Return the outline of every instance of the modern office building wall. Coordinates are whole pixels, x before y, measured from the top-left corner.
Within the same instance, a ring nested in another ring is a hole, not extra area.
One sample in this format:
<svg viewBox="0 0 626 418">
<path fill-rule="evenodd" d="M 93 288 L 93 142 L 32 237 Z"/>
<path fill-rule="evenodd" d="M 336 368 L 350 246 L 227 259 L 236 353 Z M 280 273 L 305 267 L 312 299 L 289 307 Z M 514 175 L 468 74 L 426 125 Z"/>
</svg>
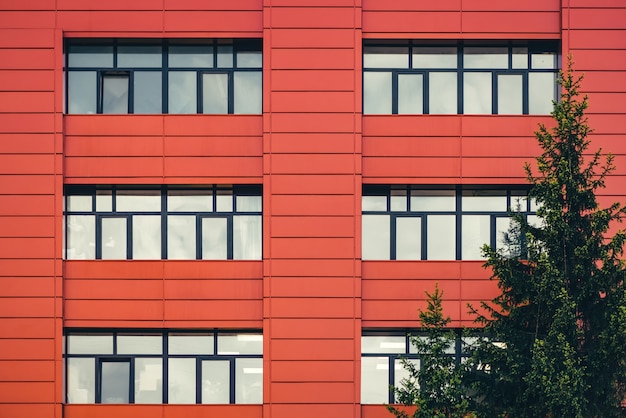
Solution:
<svg viewBox="0 0 626 418">
<path fill-rule="evenodd" d="M 593 146 L 615 154 L 616 169 L 599 199 L 603 204 L 626 199 L 626 5 L 620 0 L 528 0 L 522 3 L 473 0 L 408 1 L 404 0 L 235 0 L 229 1 L 155 0 L 5 0 L 0 2 L 0 416 L 13 417 L 309 417 L 330 416 L 375 418 L 389 413 L 363 392 L 362 335 L 402 333 L 418 327 L 417 310 L 437 282 L 444 293 L 444 308 L 454 327 L 474 326 L 466 305 L 495 296 L 497 289 L 475 253 L 480 242 L 497 244 L 508 206 L 522 201 L 530 217 L 534 207 L 523 198 L 526 184 L 523 165 L 540 152 L 533 135 L 538 123 L 552 124 L 546 105 L 554 92 L 545 84 L 571 53 L 588 97 Z M 218 396 L 209 386 L 208 377 L 221 366 L 227 389 Z M 121 383 L 106 374 L 121 364 L 125 398 L 108 397 Z"/>
</svg>

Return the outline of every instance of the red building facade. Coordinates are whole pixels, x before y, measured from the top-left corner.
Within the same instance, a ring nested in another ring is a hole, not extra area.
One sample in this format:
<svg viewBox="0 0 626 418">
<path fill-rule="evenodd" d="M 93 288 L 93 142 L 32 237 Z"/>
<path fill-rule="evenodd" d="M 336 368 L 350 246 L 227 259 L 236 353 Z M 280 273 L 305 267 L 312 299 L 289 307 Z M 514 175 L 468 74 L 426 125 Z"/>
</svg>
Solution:
<svg viewBox="0 0 626 418">
<path fill-rule="evenodd" d="M 134 1 L 4 0 L 0 10 L 0 417 L 302 417 L 334 416 L 373 418 L 388 415 L 366 386 L 379 372 L 393 380 L 393 361 L 402 333 L 417 326 L 417 308 L 424 305 L 424 292 L 439 283 L 454 327 L 473 326 L 465 305 L 492 297 L 497 289 L 473 252 L 484 241 L 495 243 L 508 207 L 521 200 L 532 217 L 532 202 L 525 202 L 523 165 L 539 152 L 533 135 L 538 123 L 551 124 L 545 107 L 553 93 L 544 86 L 570 52 L 585 80 L 593 145 L 615 154 L 617 169 L 608 180 L 601 204 L 625 199 L 626 156 L 626 5 L 620 0 L 538 0 L 501 4 L 483 0 L 407 1 L 403 0 L 309 1 L 251 0 L 204 2 L 193 0 Z M 204 380 L 218 374 L 229 388 L 218 397 Z M 366 349 L 361 337 L 381 337 L 389 352 Z"/>
</svg>

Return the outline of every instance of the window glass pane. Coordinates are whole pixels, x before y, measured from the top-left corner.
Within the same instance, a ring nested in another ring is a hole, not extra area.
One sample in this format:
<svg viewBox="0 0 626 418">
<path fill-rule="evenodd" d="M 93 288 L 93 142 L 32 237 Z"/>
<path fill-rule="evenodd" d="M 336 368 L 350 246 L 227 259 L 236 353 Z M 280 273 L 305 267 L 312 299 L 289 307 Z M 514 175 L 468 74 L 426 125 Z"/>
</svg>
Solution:
<svg viewBox="0 0 626 418">
<path fill-rule="evenodd" d="M 233 189 L 218 189 L 216 192 L 216 211 L 221 212 L 233 212 Z"/>
<path fill-rule="evenodd" d="M 169 358 L 168 363 L 168 403 L 173 404 L 196 404 L 196 358 Z"/>
<path fill-rule="evenodd" d="M 95 45 L 71 45 L 68 49 L 68 63 L 69 67 L 90 68 L 113 68 L 113 46 Z"/>
<path fill-rule="evenodd" d="M 552 100 L 555 100 L 555 90 L 556 88 L 555 73 L 529 73 L 529 114 L 550 114 L 553 109 Z"/>
<path fill-rule="evenodd" d="M 456 205 L 456 195 L 454 190 L 411 190 L 411 198 L 410 202 L 411 206 L 410 210 L 416 212 L 422 212 L 455 211 Z"/>
<path fill-rule="evenodd" d="M 106 404 L 120 404 L 129 403 L 130 379 L 130 362 L 121 362 L 103 361 L 101 365 L 101 403 Z"/>
<path fill-rule="evenodd" d="M 168 350 L 169 354 L 191 354 L 210 355 L 214 354 L 214 339 L 213 334 L 169 334 L 168 341 Z"/>
<path fill-rule="evenodd" d="M 390 260 L 390 217 L 387 215 L 362 215 L 362 260 Z"/>
<path fill-rule="evenodd" d="M 398 114 L 423 114 L 423 76 L 420 74 L 398 74 Z"/>
<path fill-rule="evenodd" d="M 202 218 L 202 259 L 227 259 L 227 220 L 224 218 Z"/>
<path fill-rule="evenodd" d="M 361 353 L 406 353 L 406 336 L 394 336 L 386 335 L 384 336 L 361 336 Z"/>
<path fill-rule="evenodd" d="M 364 100 L 364 105 L 363 114 L 392 114 L 392 75 L 388 72 L 363 72 L 364 81 L 363 90 Z"/>
<path fill-rule="evenodd" d="M 556 54 L 553 52 L 544 52 L 542 53 L 533 53 L 531 56 L 531 65 L 533 69 L 556 69 Z"/>
<path fill-rule="evenodd" d="M 404 367 L 400 359 L 394 359 L 394 385 L 397 389 L 402 386 L 402 380 L 410 380 L 411 378 L 410 372 Z M 420 363 L 419 359 L 411 359 L 407 360 L 419 369 Z"/>
<path fill-rule="evenodd" d="M 133 216 L 133 248 L 132 259 L 161 259 L 161 216 Z"/>
<path fill-rule="evenodd" d="M 429 114 L 457 114 L 457 73 L 439 72 L 437 73 L 429 73 Z"/>
<path fill-rule="evenodd" d="M 101 212 L 112 212 L 112 190 L 96 190 L 96 211 Z"/>
<path fill-rule="evenodd" d="M 170 68 L 208 68 L 213 67 L 213 47 L 204 45 L 170 45 L 169 47 L 168 64 Z"/>
<path fill-rule="evenodd" d="M 117 212 L 161 212 L 161 194 L 160 190 L 118 190 L 116 198 L 116 208 Z"/>
<path fill-rule="evenodd" d="M 235 358 L 235 376 L 236 382 L 235 403 L 240 404 L 259 404 L 263 403 L 263 359 L 259 358 Z"/>
<path fill-rule="evenodd" d="M 262 114 L 262 74 L 259 70 L 252 72 L 234 72 L 234 114 Z"/>
<path fill-rule="evenodd" d="M 163 371 L 161 358 L 139 358 L 135 358 L 135 378 L 134 391 L 135 397 L 134 402 L 137 404 L 159 404 L 163 402 L 162 391 L 162 381 Z"/>
<path fill-rule="evenodd" d="M 103 75 L 102 80 L 102 112 L 105 114 L 123 114 L 128 113 L 128 99 L 129 79 L 128 75 Z"/>
<path fill-rule="evenodd" d="M 432 260 L 452 260 L 456 259 L 456 224 L 454 215 L 429 215 L 427 218 L 427 259 Z"/>
<path fill-rule="evenodd" d="M 93 199 L 91 195 L 68 195 L 66 201 L 66 212 L 92 212 L 93 208 Z"/>
<path fill-rule="evenodd" d="M 262 55 L 261 51 L 237 51 L 237 68 L 262 68 Z"/>
<path fill-rule="evenodd" d="M 203 74 L 203 113 L 208 114 L 224 114 L 228 113 L 228 74 L 212 74 Z"/>
<path fill-rule="evenodd" d="M 237 212 L 262 212 L 262 200 L 261 196 L 249 196 L 241 195 L 236 197 L 236 202 Z"/>
<path fill-rule="evenodd" d="M 230 403 L 230 362 L 221 360 L 207 360 L 202 362 L 202 398 L 201 400 L 203 404 L 226 404 Z"/>
<path fill-rule="evenodd" d="M 91 215 L 68 215 L 66 218 L 67 238 L 66 249 L 66 259 L 70 260 L 77 259 L 95 259 L 95 217 Z"/>
<path fill-rule="evenodd" d="M 457 68 L 457 47 L 413 47 L 413 68 L 417 69 L 428 68 Z"/>
<path fill-rule="evenodd" d="M 514 211 L 518 211 L 525 212 L 527 209 L 528 201 L 528 197 L 524 191 L 511 191 L 511 205 L 510 210 Z"/>
<path fill-rule="evenodd" d="M 68 354 L 113 354 L 113 336 L 110 334 L 87 334 L 83 335 L 68 335 Z"/>
<path fill-rule="evenodd" d="M 258 260 L 262 259 L 262 216 L 233 216 L 233 259 L 238 260 Z"/>
<path fill-rule="evenodd" d="M 162 349 L 163 340 L 161 335 L 126 335 L 122 334 L 117 336 L 117 354 L 162 354 L 163 350 Z"/>
<path fill-rule="evenodd" d="M 536 215 L 528 215 L 527 217 L 527 221 L 529 225 L 538 228 L 544 227 L 542 218 Z"/>
<path fill-rule="evenodd" d="M 168 75 L 169 76 L 168 85 L 168 112 L 171 114 L 188 114 L 197 113 L 197 101 L 196 97 L 197 91 L 197 77 L 196 72 L 170 71 Z"/>
<path fill-rule="evenodd" d="M 477 260 L 482 259 L 481 249 L 484 244 L 490 244 L 490 216 L 486 215 L 464 215 L 462 218 L 462 260 Z"/>
<path fill-rule="evenodd" d="M 95 403 L 95 358 L 69 358 L 67 361 L 67 399 L 68 403 L 79 404 Z"/>
<path fill-rule="evenodd" d="M 379 196 L 364 195 L 362 198 L 362 211 L 387 211 L 387 196 Z"/>
<path fill-rule="evenodd" d="M 403 212 L 407 210 L 407 191 L 405 190 L 392 189 L 390 199 L 391 211 L 403 211 Z"/>
<path fill-rule="evenodd" d="M 233 68 L 233 49 L 232 45 L 225 45 L 223 46 L 218 46 L 217 49 L 218 56 L 217 57 L 217 66 L 220 68 Z"/>
<path fill-rule="evenodd" d="M 470 73 L 466 72 L 464 75 L 464 114 L 492 114 L 492 80 L 491 73 Z"/>
<path fill-rule="evenodd" d="M 401 217 L 396 218 L 396 260 L 421 260 L 421 218 Z"/>
<path fill-rule="evenodd" d="M 497 114 L 522 114 L 523 110 L 523 100 L 522 75 L 508 75 L 500 74 L 497 79 L 498 83 L 498 105 Z"/>
<path fill-rule="evenodd" d="M 101 259 L 127 259 L 127 218 L 102 218 L 102 232 L 101 237 L 102 241 L 101 245 Z"/>
<path fill-rule="evenodd" d="M 518 48 L 512 48 L 512 68 L 517 69 L 528 69 L 528 47 L 520 47 Z"/>
<path fill-rule="evenodd" d="M 212 190 L 168 190 L 167 195 L 167 210 L 170 212 L 211 212 L 213 204 Z"/>
<path fill-rule="evenodd" d="M 386 357 L 361 357 L 361 404 L 381 404 L 389 402 L 389 359 Z"/>
<path fill-rule="evenodd" d="M 196 216 L 170 216 L 167 217 L 168 223 L 168 259 L 196 259 Z"/>
<path fill-rule="evenodd" d="M 508 68 L 508 51 L 506 47 L 464 47 L 464 68 L 496 69 L 504 68 Z"/>
<path fill-rule="evenodd" d="M 130 67 L 135 68 L 146 68 L 150 67 L 155 68 L 155 67 L 160 68 L 162 65 L 162 46 L 118 46 L 117 53 L 117 67 L 120 68 Z"/>
<path fill-rule="evenodd" d="M 263 354 L 263 334 L 218 334 L 218 354 L 226 355 L 239 354 Z"/>
<path fill-rule="evenodd" d="M 363 68 L 408 68 L 408 47 L 376 46 L 363 46 Z"/>
<path fill-rule="evenodd" d="M 521 236 L 511 232 L 514 223 L 511 217 L 496 217 L 496 249 L 501 250 L 508 256 L 517 256 L 521 255 L 521 246 L 522 248 Z"/>
<path fill-rule="evenodd" d="M 497 211 L 506 212 L 508 208 L 507 207 L 506 191 L 502 190 L 464 190 L 462 196 L 462 209 L 464 212 L 471 211 Z"/>
<path fill-rule="evenodd" d="M 84 72 L 68 71 L 68 107 L 67 112 L 71 114 L 96 114 L 97 76 L 95 71 Z"/>
<path fill-rule="evenodd" d="M 135 71 L 134 74 L 134 107 L 133 112 L 136 114 L 158 114 L 162 113 L 162 74 L 159 72 Z"/>
</svg>

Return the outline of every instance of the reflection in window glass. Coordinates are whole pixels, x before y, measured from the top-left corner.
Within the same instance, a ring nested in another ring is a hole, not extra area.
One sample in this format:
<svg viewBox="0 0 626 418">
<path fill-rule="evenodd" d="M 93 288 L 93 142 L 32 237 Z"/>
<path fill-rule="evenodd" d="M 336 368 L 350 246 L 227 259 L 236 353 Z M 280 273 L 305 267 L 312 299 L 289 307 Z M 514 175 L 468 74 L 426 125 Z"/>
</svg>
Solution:
<svg viewBox="0 0 626 418">
<path fill-rule="evenodd" d="M 135 361 L 134 403 L 139 404 L 159 404 L 163 402 L 162 393 L 163 386 L 162 381 L 162 358 L 136 358 Z"/>
<path fill-rule="evenodd" d="M 235 361 L 235 377 L 236 381 L 235 402 L 239 404 L 258 404 L 263 403 L 263 360 L 258 358 L 237 358 Z"/>
<path fill-rule="evenodd" d="M 102 219 L 102 230 L 101 237 L 102 241 L 101 246 L 102 250 L 101 259 L 127 259 L 127 218 L 112 218 L 106 217 Z"/>
<path fill-rule="evenodd" d="M 464 68 L 491 69 L 504 69 L 508 68 L 508 51 L 506 47 L 465 47 L 463 56 L 464 62 Z"/>
<path fill-rule="evenodd" d="M 228 114 L 228 74 L 212 74 L 203 74 L 203 113 L 208 114 Z"/>
<path fill-rule="evenodd" d="M 398 74 L 398 114 L 423 114 L 423 76 L 420 74 Z"/>
<path fill-rule="evenodd" d="M 498 211 L 505 212 L 508 210 L 507 203 L 506 190 L 498 191 L 490 190 L 492 191 L 476 190 L 464 190 L 462 198 L 462 207 L 463 211 Z"/>
<path fill-rule="evenodd" d="M 258 260 L 262 259 L 262 220 L 261 216 L 235 216 L 233 219 L 233 259 L 240 260 Z"/>
<path fill-rule="evenodd" d="M 556 68 L 556 54 L 553 52 L 545 52 L 543 53 L 533 53 L 531 56 L 531 65 L 533 69 L 552 69 Z"/>
<path fill-rule="evenodd" d="M 529 73 L 529 114 L 549 114 L 552 112 L 553 108 L 552 100 L 555 100 L 555 90 L 556 86 L 555 75 L 554 73 Z"/>
<path fill-rule="evenodd" d="M 201 400 L 202 404 L 228 404 L 230 401 L 230 362 L 222 360 L 207 360 L 202 362 L 202 396 Z"/>
<path fill-rule="evenodd" d="M 173 404 L 196 404 L 196 358 L 170 358 L 168 362 L 168 403 Z"/>
<path fill-rule="evenodd" d="M 385 335 L 383 336 L 361 336 L 361 353 L 406 353 L 406 336 L 399 336 Z"/>
<path fill-rule="evenodd" d="M 71 260 L 95 259 L 95 217 L 91 215 L 67 215 L 66 220 L 67 237 L 66 240 L 66 259 Z"/>
<path fill-rule="evenodd" d="M 134 212 L 138 211 L 161 212 L 161 194 L 160 190 L 118 190 L 116 198 L 116 210 L 119 212 Z"/>
<path fill-rule="evenodd" d="M 490 244 L 490 216 L 486 215 L 462 215 L 462 260 L 478 260 L 483 258 L 481 251 L 482 246 L 486 244 Z"/>
<path fill-rule="evenodd" d="M 411 205 L 411 211 L 422 211 L 426 212 L 430 211 L 434 212 L 447 211 L 454 211 L 456 207 L 456 194 L 454 190 L 412 190 L 410 203 Z"/>
<path fill-rule="evenodd" d="M 362 211 L 387 211 L 387 196 L 374 196 L 368 195 L 362 197 Z"/>
<path fill-rule="evenodd" d="M 68 73 L 68 107 L 67 112 L 71 114 L 95 114 L 97 110 L 96 106 L 97 102 L 96 95 L 97 95 L 96 86 L 97 75 L 95 71 L 84 72 L 70 71 Z"/>
<path fill-rule="evenodd" d="M 236 197 L 236 202 L 237 212 L 258 212 L 262 211 L 262 200 L 261 196 L 251 196 L 241 195 Z"/>
<path fill-rule="evenodd" d="M 389 368 L 389 361 L 387 357 L 361 357 L 361 404 L 381 404 L 389 402 L 389 382 L 388 378 Z"/>
<path fill-rule="evenodd" d="M 169 354 L 191 354 L 210 355 L 214 353 L 214 338 L 212 334 L 195 334 L 170 334 L 168 338 L 168 350 Z"/>
<path fill-rule="evenodd" d="M 197 113 L 196 87 L 197 83 L 196 73 L 188 71 L 169 71 L 168 96 L 168 112 L 171 114 L 186 114 Z"/>
<path fill-rule="evenodd" d="M 168 218 L 168 233 L 167 237 L 168 249 L 167 259 L 196 259 L 196 216 L 169 216 Z"/>
<path fill-rule="evenodd" d="M 109 68 L 113 66 L 113 46 L 95 45 L 72 45 L 68 47 L 68 67 L 91 68 Z"/>
<path fill-rule="evenodd" d="M 421 260 L 421 218 L 413 217 L 399 217 L 396 221 L 396 260 Z"/>
<path fill-rule="evenodd" d="M 409 380 L 411 377 L 410 372 L 403 365 L 401 359 L 394 359 L 394 387 L 401 387 L 403 380 Z M 418 370 L 420 366 L 420 361 L 416 359 L 409 359 L 408 361 L 414 365 Z"/>
<path fill-rule="evenodd" d="M 226 68 L 233 67 L 233 46 L 218 46 L 217 49 L 218 56 L 217 57 L 217 64 L 218 68 Z"/>
<path fill-rule="evenodd" d="M 464 75 L 464 104 L 464 114 L 492 114 L 492 80 L 491 73 L 475 72 L 470 73 L 466 72 Z"/>
<path fill-rule="evenodd" d="M 133 224 L 133 259 L 161 259 L 161 216 L 133 216 L 132 220 Z"/>
<path fill-rule="evenodd" d="M 169 45 L 168 64 L 170 68 L 208 68 L 213 67 L 213 47 L 204 45 Z"/>
<path fill-rule="evenodd" d="M 507 243 L 507 238 L 512 239 L 513 237 L 509 234 L 511 227 L 513 224 L 512 218 L 508 217 L 496 217 L 496 250 L 505 250 L 506 255 L 513 255 L 510 251 L 506 251 L 507 250 L 515 250 L 510 246 L 517 243 L 511 242 Z"/>
<path fill-rule="evenodd" d="M 66 203 L 67 206 L 66 209 L 69 212 L 91 212 L 92 210 L 93 200 L 91 195 L 74 195 L 70 196 L 67 196 Z"/>
<path fill-rule="evenodd" d="M 95 403 L 95 358 L 71 358 L 67 360 L 67 395 L 68 403 L 80 404 Z"/>
<path fill-rule="evenodd" d="M 113 354 L 113 338 L 112 334 L 108 334 L 100 335 L 96 334 L 74 335 L 69 334 L 68 337 L 68 354 Z"/>
<path fill-rule="evenodd" d="M 498 86 L 497 85 L 498 97 L 498 105 L 497 114 L 523 114 L 523 88 L 522 75 L 511 75 L 499 74 L 497 78 Z"/>
<path fill-rule="evenodd" d="M 212 190 L 168 190 L 167 199 L 167 209 L 171 212 L 211 212 L 213 203 Z"/>
<path fill-rule="evenodd" d="M 130 363 L 118 361 L 103 361 L 101 367 L 101 403 L 106 404 L 122 404 L 129 403 L 130 385 Z"/>
<path fill-rule="evenodd" d="M 227 259 L 227 222 L 226 218 L 202 218 L 202 259 Z"/>
<path fill-rule="evenodd" d="M 127 335 L 121 334 L 117 336 L 117 354 L 162 354 L 162 344 L 163 340 L 161 335 Z"/>
<path fill-rule="evenodd" d="M 528 47 L 518 47 L 512 49 L 512 68 L 517 69 L 528 69 Z"/>
<path fill-rule="evenodd" d="M 419 69 L 422 68 L 450 68 L 452 69 L 457 68 L 457 47 L 413 47 L 413 68 Z"/>
<path fill-rule="evenodd" d="M 234 72 L 234 114 L 262 114 L 262 76 L 261 72 L 238 72 Z"/>
<path fill-rule="evenodd" d="M 111 190 L 96 190 L 96 211 L 103 212 L 108 212 L 112 211 L 112 194 Z"/>
<path fill-rule="evenodd" d="M 131 67 L 140 68 L 158 68 L 162 66 L 162 55 L 161 51 L 162 47 L 160 45 L 156 46 L 119 46 L 117 50 L 117 64 L 119 68 Z"/>
<path fill-rule="evenodd" d="M 218 334 L 218 354 L 263 354 L 263 338 L 262 334 Z"/>
<path fill-rule="evenodd" d="M 363 66 L 366 68 L 408 68 L 408 47 L 365 46 L 363 50 Z"/>
<path fill-rule="evenodd" d="M 390 201 L 391 211 L 407 211 L 407 193 L 406 189 L 393 189 L 392 187 L 391 192 Z"/>
<path fill-rule="evenodd" d="M 429 87 L 430 91 L 429 98 L 429 114 L 457 114 L 457 74 L 451 72 L 429 73 Z"/>
<path fill-rule="evenodd" d="M 390 217 L 387 215 L 362 215 L 362 260 L 386 260 L 390 259 Z"/>
<path fill-rule="evenodd" d="M 260 51 L 237 51 L 237 68 L 262 68 L 262 55 Z"/>
<path fill-rule="evenodd" d="M 427 218 L 427 259 L 432 260 L 452 260 L 456 259 L 456 238 L 455 215 L 429 215 Z"/>
<path fill-rule="evenodd" d="M 366 72 L 363 74 L 364 80 L 364 105 L 363 114 L 390 114 L 392 110 L 392 74 L 388 72 Z"/>
<path fill-rule="evenodd" d="M 102 78 L 102 113 L 107 114 L 123 114 L 128 113 L 129 79 L 128 75 L 104 75 Z"/>
<path fill-rule="evenodd" d="M 216 211 L 221 212 L 233 212 L 233 189 L 218 189 L 216 195 Z"/>
<path fill-rule="evenodd" d="M 136 114 L 157 114 L 162 113 L 162 76 L 160 72 L 135 71 L 134 74 L 134 105 L 133 112 Z"/>
</svg>

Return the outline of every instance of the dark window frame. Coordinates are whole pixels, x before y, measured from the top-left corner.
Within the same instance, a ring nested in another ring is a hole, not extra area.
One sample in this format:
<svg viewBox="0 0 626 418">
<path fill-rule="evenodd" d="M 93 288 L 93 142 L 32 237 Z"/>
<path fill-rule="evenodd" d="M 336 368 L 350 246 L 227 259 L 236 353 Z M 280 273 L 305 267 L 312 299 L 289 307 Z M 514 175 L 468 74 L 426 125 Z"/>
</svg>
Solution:
<svg viewBox="0 0 626 418">
<path fill-rule="evenodd" d="M 262 67 L 241 67 L 237 66 L 237 52 L 258 52 L 263 55 L 262 39 L 209 39 L 205 40 L 175 39 L 152 40 L 148 39 L 66 39 L 64 48 L 65 54 L 64 70 L 65 90 L 65 114 L 84 114 L 82 113 L 70 113 L 69 76 L 71 72 L 96 72 L 96 85 L 92 87 L 96 90 L 96 114 L 103 114 L 103 103 L 102 90 L 103 78 L 106 74 L 121 73 L 127 74 L 129 78 L 128 99 L 128 113 L 119 114 L 134 114 L 134 76 L 136 72 L 153 72 L 161 74 L 161 114 L 169 114 L 169 94 L 168 90 L 169 74 L 175 72 L 194 72 L 196 76 L 196 111 L 192 114 L 203 114 L 202 101 L 203 93 L 202 74 L 215 73 L 228 73 L 228 85 L 227 114 L 234 114 L 235 105 L 234 100 L 234 72 L 253 72 L 262 73 Z M 168 58 L 169 46 L 204 46 L 212 48 L 213 62 L 212 67 L 169 67 Z M 118 66 L 118 50 L 119 46 L 128 47 L 157 46 L 161 48 L 161 67 L 126 67 Z M 108 46 L 112 48 L 113 60 L 113 65 L 109 67 L 96 66 L 92 67 L 81 66 L 77 67 L 70 66 L 70 59 L 71 49 L 75 46 Z M 232 47 L 232 66 L 226 67 L 218 67 L 218 47 Z M 263 82 L 261 78 L 261 101 L 263 94 Z"/>
<path fill-rule="evenodd" d="M 498 99 L 497 76 L 501 74 L 522 74 L 522 115 L 529 115 L 529 74 L 536 73 L 551 73 L 557 77 L 561 60 L 560 47 L 558 41 L 477 41 L 473 40 L 463 41 L 437 41 L 431 42 L 420 40 L 389 41 L 373 40 L 366 39 L 363 43 L 363 73 L 374 72 L 391 73 L 392 81 L 392 112 L 383 114 L 398 114 L 398 74 L 423 74 L 422 114 L 431 114 L 429 107 L 430 84 L 429 77 L 431 73 L 457 73 L 457 110 L 455 114 L 464 114 L 464 73 L 491 73 L 492 83 L 491 99 L 492 109 L 489 114 L 498 115 Z M 506 47 L 508 56 L 508 68 L 464 68 L 464 47 Z M 413 49 L 422 47 L 454 47 L 457 51 L 457 63 L 456 68 L 413 68 Z M 408 47 L 408 68 L 382 67 L 366 67 L 364 62 L 367 47 Z M 555 53 L 555 64 L 553 69 L 532 68 L 532 53 Z M 513 52 L 514 48 L 528 48 L 527 57 L 527 69 L 513 68 Z M 560 90 L 555 77 L 554 96 L 558 100 Z M 372 113 L 365 113 L 365 94 L 363 94 L 363 113 L 368 116 Z"/>
<path fill-rule="evenodd" d="M 238 216 L 261 216 L 261 228 L 263 228 L 262 219 L 263 211 L 241 211 L 237 209 L 237 197 L 244 196 L 251 196 L 260 197 L 262 206 L 262 185 L 234 185 L 230 186 L 210 185 L 198 187 L 187 187 L 163 185 L 159 186 L 132 186 L 122 185 L 102 186 L 66 185 L 64 189 L 64 220 L 68 216 L 93 216 L 95 224 L 94 238 L 95 242 L 95 260 L 102 260 L 102 220 L 109 218 L 121 218 L 126 219 L 126 260 L 133 260 L 133 216 L 161 216 L 161 241 L 160 260 L 168 259 L 168 216 L 196 216 L 196 253 L 195 260 L 203 260 L 202 255 L 202 220 L 206 218 L 213 218 L 226 219 L 227 223 L 226 248 L 227 252 L 225 260 L 234 260 L 234 218 Z M 167 207 L 168 191 L 187 191 L 185 190 L 211 192 L 212 198 L 212 211 L 169 211 Z M 117 192 L 121 191 L 151 191 L 160 192 L 160 211 L 117 211 Z M 91 211 L 68 211 L 68 200 L 72 196 L 91 196 Z M 232 211 L 218 211 L 216 197 L 222 189 L 232 191 Z M 111 211 L 98 211 L 96 205 L 96 197 L 99 191 L 111 191 L 112 205 Z M 64 260 L 72 260 L 67 257 L 69 238 L 69 223 L 65 221 L 64 230 Z M 261 252 L 263 251 L 262 232 L 261 234 Z"/>
</svg>

